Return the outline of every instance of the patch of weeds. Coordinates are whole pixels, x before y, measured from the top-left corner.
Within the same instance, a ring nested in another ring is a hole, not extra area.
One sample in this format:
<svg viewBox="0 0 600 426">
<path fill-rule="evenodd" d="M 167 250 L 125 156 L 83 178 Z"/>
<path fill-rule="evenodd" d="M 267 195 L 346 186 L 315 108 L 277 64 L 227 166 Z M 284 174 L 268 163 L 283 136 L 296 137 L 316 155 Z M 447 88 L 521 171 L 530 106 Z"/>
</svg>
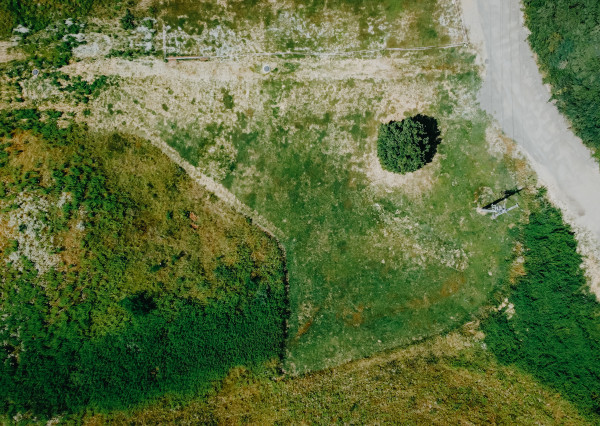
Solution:
<svg viewBox="0 0 600 426">
<path fill-rule="evenodd" d="M 295 72 L 298 68 L 299 67 L 299 63 L 295 62 L 284 62 L 282 66 L 283 67 L 280 71 L 282 74 L 291 73 Z"/>
<path fill-rule="evenodd" d="M 223 94 L 222 100 L 225 108 L 230 110 L 233 109 L 234 105 L 234 100 L 233 95 L 231 95 L 229 91 L 225 89 L 222 89 L 222 96 Z"/>
</svg>

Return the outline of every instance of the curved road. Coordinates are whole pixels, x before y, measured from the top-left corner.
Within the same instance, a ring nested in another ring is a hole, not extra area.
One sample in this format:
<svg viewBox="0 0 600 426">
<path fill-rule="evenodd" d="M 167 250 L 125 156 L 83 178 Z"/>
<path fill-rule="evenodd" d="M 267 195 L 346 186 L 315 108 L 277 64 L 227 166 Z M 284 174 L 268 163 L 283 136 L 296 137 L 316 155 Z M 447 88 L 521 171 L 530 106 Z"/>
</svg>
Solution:
<svg viewBox="0 0 600 426">
<path fill-rule="evenodd" d="M 549 90 L 543 83 L 538 68 L 527 40 L 528 32 L 524 25 L 520 0 L 462 0 L 464 20 L 469 32 L 470 41 L 479 51 L 481 59 L 486 65 L 486 74 L 483 86 L 478 96 L 481 106 L 497 120 L 505 133 L 519 144 L 528 156 L 542 184 L 547 186 L 551 197 L 574 223 L 590 231 L 595 238 L 597 248 L 600 241 L 600 167 L 591 157 L 589 151 L 571 131 L 566 120 L 549 100 L 550 96 Z"/>
</svg>

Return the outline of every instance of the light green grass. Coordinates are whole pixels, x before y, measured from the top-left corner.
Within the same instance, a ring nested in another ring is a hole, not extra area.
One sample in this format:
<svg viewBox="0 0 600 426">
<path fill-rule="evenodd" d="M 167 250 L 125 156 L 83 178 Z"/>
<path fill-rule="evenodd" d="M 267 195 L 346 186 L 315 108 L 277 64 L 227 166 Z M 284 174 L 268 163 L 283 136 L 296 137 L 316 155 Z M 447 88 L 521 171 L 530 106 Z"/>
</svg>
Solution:
<svg viewBox="0 0 600 426">
<path fill-rule="evenodd" d="M 434 163 L 426 167 L 413 183 L 419 190 L 407 185 L 396 187 L 374 182 L 368 175 L 367 157 L 376 151 L 376 132 L 385 112 L 380 107 L 387 86 L 376 80 L 295 80 L 291 74 L 273 75 L 264 81 L 260 98 L 264 105 L 250 117 L 240 113 L 235 121 L 218 121 L 200 130 L 191 126 L 179 130 L 174 124 L 164 132 L 165 140 L 202 169 L 204 155 L 218 138 L 231 141 L 238 152 L 234 165 L 226 162 L 221 166 L 230 170 L 222 182 L 244 202 L 264 216 L 284 233 L 290 279 L 291 314 L 286 367 L 299 372 L 327 367 L 439 333 L 466 321 L 488 298 L 505 274 L 514 241 L 508 227 L 520 218 L 517 212 L 494 221 L 475 212 L 475 206 L 494 201 L 493 195 L 519 186 L 504 160 L 489 155 L 485 134 L 488 123 L 483 113 L 465 111 L 455 93 L 468 91 L 471 103 L 476 83 L 468 68 L 468 58 L 453 52 L 438 54 L 436 61 L 417 56 L 413 59 L 463 71 L 456 75 L 434 73 L 417 78 L 417 88 L 448 82 L 453 90 L 437 89 L 422 112 L 438 117 L 443 139 Z M 357 96 L 353 105 L 340 93 L 349 90 Z M 490 196 L 476 200 L 485 187 Z M 432 179 L 430 187 L 418 179 Z"/>
</svg>

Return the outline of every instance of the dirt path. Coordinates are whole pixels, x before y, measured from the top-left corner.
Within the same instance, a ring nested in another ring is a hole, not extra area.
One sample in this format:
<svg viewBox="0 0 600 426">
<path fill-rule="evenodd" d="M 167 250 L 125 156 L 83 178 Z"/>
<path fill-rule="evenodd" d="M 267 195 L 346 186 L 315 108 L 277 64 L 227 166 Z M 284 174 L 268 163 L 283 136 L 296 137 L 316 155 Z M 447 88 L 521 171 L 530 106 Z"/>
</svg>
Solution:
<svg viewBox="0 0 600 426">
<path fill-rule="evenodd" d="M 311 50 L 291 51 L 263 52 L 257 52 L 241 53 L 225 55 L 180 56 L 166 56 L 166 60 L 200 60 L 232 59 L 252 57 L 254 58 L 261 57 L 286 57 L 290 56 L 295 57 L 301 56 L 306 57 L 331 58 L 338 57 L 342 58 L 376 54 L 380 55 L 385 53 L 400 52 L 408 52 L 449 49 L 464 46 L 465 42 L 456 43 L 437 46 L 433 45 L 429 46 L 405 48 L 384 48 L 356 50 L 325 52 Z"/>
<path fill-rule="evenodd" d="M 520 0 L 461 0 L 465 23 L 469 30 L 470 41 L 480 52 L 480 62 L 486 65 L 486 74 L 483 86 L 478 96 L 481 106 L 497 120 L 505 133 L 519 144 L 528 157 L 542 184 L 548 187 L 550 197 L 563 211 L 567 220 L 579 229 L 580 241 L 587 240 L 596 252 L 600 241 L 600 168 L 592 158 L 590 152 L 572 132 L 567 122 L 553 103 L 549 102 L 550 94 L 548 87 L 544 85 L 532 52 L 527 41 L 528 31 L 524 26 Z"/>
</svg>

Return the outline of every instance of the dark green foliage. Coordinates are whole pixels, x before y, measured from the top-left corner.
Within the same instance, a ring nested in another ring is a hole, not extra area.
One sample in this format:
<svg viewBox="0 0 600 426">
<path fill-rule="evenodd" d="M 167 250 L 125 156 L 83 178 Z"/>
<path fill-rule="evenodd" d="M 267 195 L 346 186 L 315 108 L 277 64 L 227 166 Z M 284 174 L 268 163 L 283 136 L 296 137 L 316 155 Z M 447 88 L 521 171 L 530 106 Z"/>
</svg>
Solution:
<svg viewBox="0 0 600 426">
<path fill-rule="evenodd" d="M 76 35 L 81 32 L 82 28 L 81 24 L 75 21 L 68 25 L 62 21 L 48 26 L 46 31 L 26 34 L 20 44 L 23 51 L 29 55 L 29 59 L 25 63 L 25 71 L 27 79 L 30 75 L 32 67 L 41 69 L 58 68 L 68 64 L 72 57 L 72 49 L 84 42 L 78 42 Z M 12 66 L 13 69 L 22 74 L 21 67 Z"/>
<path fill-rule="evenodd" d="M 132 325 L 123 332 L 108 335 L 95 341 L 85 342 L 80 353 L 81 370 L 78 375 L 84 395 L 89 395 L 91 404 L 103 408 L 123 408 L 152 396 L 158 396 L 169 391 L 187 391 L 191 393 L 206 390 L 210 382 L 224 376 L 230 367 L 267 360 L 280 351 L 278 340 L 282 339 L 283 327 L 274 328 L 273 324 L 278 323 L 280 312 L 273 310 L 268 301 L 254 298 L 240 305 L 233 299 L 224 303 L 215 302 L 205 307 L 189 301 L 174 299 L 160 300 L 161 309 L 137 313 Z"/>
<path fill-rule="evenodd" d="M 144 56 L 148 56 L 148 52 L 142 47 L 135 47 L 128 49 L 123 50 L 115 49 L 111 49 L 106 56 L 107 58 L 118 57 L 129 59 L 133 59 Z M 154 52 L 154 46 L 149 52 Z"/>
<path fill-rule="evenodd" d="M 13 26 L 20 24 L 32 30 L 39 30 L 44 28 L 56 20 L 68 18 L 74 18 L 87 15 L 95 0 L 52 0 L 41 2 L 34 0 L 2 0 L 0 3 L 0 16 L 3 12 L 12 17 L 9 21 Z"/>
<path fill-rule="evenodd" d="M 44 138 L 48 143 L 57 145 L 74 143 L 75 139 L 81 135 L 83 129 L 72 125 L 62 128 L 57 125 L 58 120 L 62 114 L 56 111 L 47 111 L 43 112 L 33 109 L 20 109 L 16 110 L 4 110 L 0 111 L 0 137 L 5 137 L 9 136 L 17 129 L 34 131 Z"/>
<path fill-rule="evenodd" d="M 598 72 L 598 62 L 600 54 L 600 32 L 598 28 L 600 20 L 600 2 L 592 0 L 524 0 L 527 25 L 532 32 L 529 38 L 532 48 L 538 55 L 540 67 L 547 74 L 545 81 L 552 85 L 553 96 L 557 101 L 557 106 L 571 121 L 576 132 L 590 147 L 600 148 L 600 109 L 597 102 L 600 97 L 600 80 Z"/>
<path fill-rule="evenodd" d="M 219 207 L 203 207 L 184 172 L 143 142 L 115 134 L 107 138 L 89 134 L 79 126 L 58 127 L 61 113 L 20 110 L 0 113 L 0 135 L 6 138 L 0 151 L 6 164 L 0 171 L 4 199 L 24 194 L 49 200 L 52 207 L 64 192 L 71 195 L 60 207 L 53 207 L 41 216 L 62 255 L 70 251 L 61 264 L 41 273 L 31 261 L 22 255 L 19 266 L 5 258 L 20 249 L 17 240 L 3 241 L 0 265 L 0 308 L 2 315 L 0 337 L 0 405 L 5 413 L 27 412 L 42 419 L 63 412 L 125 408 L 167 394 L 184 398 L 204 393 L 232 367 L 239 365 L 257 366 L 282 355 L 287 307 L 283 266 L 276 245 L 244 220 L 226 212 L 210 213 Z M 32 171 L 17 165 L 20 153 L 28 148 L 44 153 Z M 11 144 L 23 128 L 37 136 L 18 150 L 11 150 Z M 80 232 L 76 245 L 64 245 L 65 237 Z M 75 231 L 74 224 L 81 221 L 84 231 Z M 51 176 L 43 184 L 40 175 Z"/>
<path fill-rule="evenodd" d="M 543 200 L 541 208 L 530 215 L 530 222 L 524 229 L 523 237 L 526 250 L 525 261 L 526 276 L 521 279 L 508 299 L 514 304 L 514 315 L 509 319 L 505 312 L 495 313 L 484 325 L 488 347 L 504 362 L 516 364 L 556 389 L 579 406 L 586 413 L 600 415 L 600 307 L 586 287 L 586 281 L 580 266 L 583 258 L 576 252 L 576 241 L 569 227 L 563 223 L 560 212 Z"/>
<path fill-rule="evenodd" d="M 382 167 L 386 170 L 403 174 L 418 170 L 433 159 L 439 143 L 439 131 L 437 127 L 437 122 L 434 118 L 421 115 L 409 117 L 399 122 L 392 122 L 380 125 L 377 143 L 377 151 Z"/>
<path fill-rule="evenodd" d="M 120 22 L 123 29 L 128 30 L 134 29 L 136 25 L 135 22 L 135 18 L 133 14 L 130 9 L 126 9 L 126 11 L 125 15 L 121 18 Z"/>
<path fill-rule="evenodd" d="M 4 359 L 0 371 L 1 395 L 4 406 L 13 413 L 17 410 L 29 410 L 36 414 L 49 416 L 64 411 L 78 411 L 86 407 L 101 410 L 124 408 L 170 392 L 189 396 L 207 391 L 211 381 L 222 378 L 232 366 L 264 362 L 280 354 L 283 338 L 282 309 L 272 302 L 281 297 L 262 284 L 255 292 L 213 301 L 205 306 L 191 300 L 166 295 L 125 305 L 131 309 L 132 318 L 124 328 L 93 339 L 86 338 L 90 324 L 89 317 L 105 303 L 100 298 L 109 296 L 106 289 L 99 288 L 94 291 L 89 287 L 65 305 L 66 312 L 48 329 L 44 325 L 52 317 L 49 302 L 41 290 L 41 279 L 33 268 L 20 273 L 8 266 L 2 270 L 4 276 L 12 280 L 4 297 L 16 307 L 3 311 L 9 315 L 0 336 L 8 341 L 1 352 Z M 66 284 L 71 289 L 84 283 L 83 277 L 75 282 L 52 271 L 45 277 L 57 285 Z M 18 363 L 8 355 L 22 344 L 28 349 L 20 355 Z M 105 259 L 99 267 L 116 266 L 113 259 Z M 84 278 L 96 280 L 100 269 Z M 9 335 L 20 329 L 20 339 Z M 105 285 L 111 284 L 103 279 Z"/>
<path fill-rule="evenodd" d="M 116 80 L 103 75 L 96 78 L 91 82 L 86 81 L 80 76 L 73 76 L 60 72 L 55 71 L 48 74 L 47 76 L 49 79 L 51 84 L 57 87 L 59 91 L 69 94 L 71 99 L 77 103 L 87 103 L 98 96 L 103 89 L 110 84 L 116 85 Z"/>
<path fill-rule="evenodd" d="M 90 83 L 78 76 L 76 76 L 69 79 L 69 83 L 62 87 L 60 90 L 71 94 L 74 100 L 79 103 L 88 103 L 90 99 L 97 97 L 100 92 L 107 84 L 109 80 L 107 76 L 100 76 Z"/>
<path fill-rule="evenodd" d="M 7 1 L 2 1 L 0 4 L 0 38 L 5 38 L 10 36 L 13 28 L 16 26 L 16 16 L 9 9 L 9 5 Z"/>
<path fill-rule="evenodd" d="M 227 90 L 223 89 L 222 91 L 223 97 L 223 103 L 226 109 L 233 109 L 234 105 L 234 100 L 233 95 L 230 94 Z"/>
</svg>

